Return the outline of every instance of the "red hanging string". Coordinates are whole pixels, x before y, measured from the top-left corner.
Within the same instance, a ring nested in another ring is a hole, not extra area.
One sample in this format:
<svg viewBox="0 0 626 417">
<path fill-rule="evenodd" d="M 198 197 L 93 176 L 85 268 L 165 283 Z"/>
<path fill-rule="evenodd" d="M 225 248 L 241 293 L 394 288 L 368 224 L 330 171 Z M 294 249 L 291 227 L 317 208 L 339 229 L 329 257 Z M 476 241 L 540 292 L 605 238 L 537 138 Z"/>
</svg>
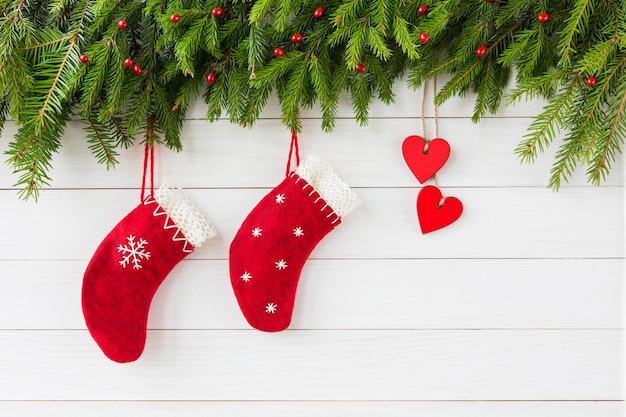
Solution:
<svg viewBox="0 0 626 417">
<path fill-rule="evenodd" d="M 288 176 L 291 170 L 291 164 L 292 156 L 295 152 L 296 167 L 300 165 L 299 147 L 298 142 L 298 138 L 296 130 L 292 130 L 292 135 L 289 153 L 288 159 L 286 167 L 286 176 Z"/>
<path fill-rule="evenodd" d="M 148 164 L 149 162 L 150 168 L 150 196 L 152 197 L 154 194 L 154 147 L 147 142 L 146 143 L 144 153 L 144 158 L 143 171 L 141 191 L 141 201 L 143 202 L 145 198 L 145 190 Z"/>
</svg>

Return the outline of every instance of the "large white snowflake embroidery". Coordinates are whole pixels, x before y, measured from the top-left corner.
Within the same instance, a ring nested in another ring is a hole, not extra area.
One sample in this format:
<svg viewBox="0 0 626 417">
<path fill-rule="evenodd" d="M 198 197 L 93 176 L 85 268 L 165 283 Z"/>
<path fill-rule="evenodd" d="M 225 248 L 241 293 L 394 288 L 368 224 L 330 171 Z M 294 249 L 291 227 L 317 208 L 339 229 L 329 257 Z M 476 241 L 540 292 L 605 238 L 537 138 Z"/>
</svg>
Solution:
<svg viewBox="0 0 626 417">
<path fill-rule="evenodd" d="M 277 305 L 273 303 L 268 303 L 265 309 L 266 313 L 271 313 L 271 314 L 275 313 L 277 309 Z"/>
<path fill-rule="evenodd" d="M 286 269 L 287 268 L 287 264 L 285 260 L 283 259 L 279 260 L 281 261 L 276 261 L 275 264 L 277 269 L 282 270 Z"/>
<path fill-rule="evenodd" d="M 123 255 L 122 259 L 118 263 L 124 268 L 131 263 L 133 264 L 133 269 L 141 269 L 142 265 L 141 264 L 142 260 L 146 260 L 150 259 L 150 252 L 145 250 L 148 243 L 146 240 L 140 238 L 136 243 L 135 236 L 129 235 L 127 238 L 127 244 L 120 244 L 116 250 Z"/>
<path fill-rule="evenodd" d="M 240 278 L 245 282 L 249 282 L 252 277 L 252 275 L 248 272 L 244 272 L 241 276 Z"/>
<path fill-rule="evenodd" d="M 262 234 L 262 229 L 259 227 L 257 227 L 253 229 L 252 232 L 253 237 L 260 237 Z"/>
<path fill-rule="evenodd" d="M 302 228 L 300 227 L 296 227 L 298 228 L 293 229 L 293 233 L 295 237 L 299 237 L 303 235 L 304 233 Z"/>
<path fill-rule="evenodd" d="M 275 202 L 278 204 L 283 204 L 285 201 L 285 194 L 283 193 L 279 194 L 277 194 L 276 197 Z"/>
</svg>

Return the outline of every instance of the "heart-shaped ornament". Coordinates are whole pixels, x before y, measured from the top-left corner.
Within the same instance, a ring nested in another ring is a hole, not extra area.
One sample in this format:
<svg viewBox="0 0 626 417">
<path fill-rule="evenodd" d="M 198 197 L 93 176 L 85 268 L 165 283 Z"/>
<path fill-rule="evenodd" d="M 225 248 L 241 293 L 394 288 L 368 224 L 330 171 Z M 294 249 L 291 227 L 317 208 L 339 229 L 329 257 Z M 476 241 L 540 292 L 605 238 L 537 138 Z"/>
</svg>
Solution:
<svg viewBox="0 0 626 417">
<path fill-rule="evenodd" d="M 463 211 L 463 206 L 460 200 L 454 197 L 446 197 L 442 204 L 442 193 L 436 186 L 425 186 L 420 191 L 417 198 L 417 212 L 420 225 L 423 235 L 445 227 L 459 219 Z"/>
<path fill-rule="evenodd" d="M 450 146 L 444 139 L 438 138 L 429 141 L 427 151 L 425 151 L 426 141 L 420 136 L 413 135 L 407 137 L 402 144 L 402 153 L 407 164 L 420 183 L 423 183 L 434 175 L 446 162 L 450 154 Z"/>
</svg>

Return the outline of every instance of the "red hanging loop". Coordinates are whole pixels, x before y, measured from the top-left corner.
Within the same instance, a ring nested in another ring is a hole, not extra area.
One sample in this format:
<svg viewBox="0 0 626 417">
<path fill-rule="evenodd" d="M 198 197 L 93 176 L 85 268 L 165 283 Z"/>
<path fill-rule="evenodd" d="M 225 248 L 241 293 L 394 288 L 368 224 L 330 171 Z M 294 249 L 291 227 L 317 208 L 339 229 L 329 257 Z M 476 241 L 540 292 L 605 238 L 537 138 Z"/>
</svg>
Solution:
<svg viewBox="0 0 626 417">
<path fill-rule="evenodd" d="M 296 130 L 292 130 L 292 135 L 289 153 L 286 169 L 286 176 L 288 176 L 290 172 L 292 156 L 295 152 L 296 165 L 296 169 L 300 164 L 299 147 L 298 142 L 298 138 Z"/>
<path fill-rule="evenodd" d="M 144 158 L 143 171 L 141 191 L 141 201 L 143 202 L 145 198 L 145 191 L 147 172 L 149 162 L 150 168 L 150 197 L 154 196 L 154 147 L 147 142 L 146 143 L 144 153 Z"/>
</svg>

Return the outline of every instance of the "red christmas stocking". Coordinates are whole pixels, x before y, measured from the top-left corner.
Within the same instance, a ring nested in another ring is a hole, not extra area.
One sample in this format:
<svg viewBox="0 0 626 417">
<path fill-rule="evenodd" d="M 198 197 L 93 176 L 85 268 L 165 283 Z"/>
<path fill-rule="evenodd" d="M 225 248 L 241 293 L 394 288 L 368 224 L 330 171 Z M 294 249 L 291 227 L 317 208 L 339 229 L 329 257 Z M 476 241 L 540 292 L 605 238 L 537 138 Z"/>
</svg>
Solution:
<svg viewBox="0 0 626 417">
<path fill-rule="evenodd" d="M 82 305 L 85 321 L 92 336 L 107 357 L 116 362 L 131 362 L 140 357 L 145 345 L 148 313 L 152 298 L 160 285 L 174 266 L 207 239 L 216 235 L 215 228 L 181 189 L 163 185 L 154 196 L 149 196 L 114 227 L 98 247 L 85 272 L 82 290 Z"/>
<path fill-rule="evenodd" d="M 318 158 L 310 157 L 260 201 L 244 221 L 231 245 L 229 258 L 231 282 L 240 307 L 249 324 L 257 329 L 270 332 L 285 330 L 290 324 L 297 285 L 303 265 L 319 241 L 340 223 L 341 218 L 354 209 L 360 202 L 355 193 L 336 176 L 328 164 Z"/>
</svg>

